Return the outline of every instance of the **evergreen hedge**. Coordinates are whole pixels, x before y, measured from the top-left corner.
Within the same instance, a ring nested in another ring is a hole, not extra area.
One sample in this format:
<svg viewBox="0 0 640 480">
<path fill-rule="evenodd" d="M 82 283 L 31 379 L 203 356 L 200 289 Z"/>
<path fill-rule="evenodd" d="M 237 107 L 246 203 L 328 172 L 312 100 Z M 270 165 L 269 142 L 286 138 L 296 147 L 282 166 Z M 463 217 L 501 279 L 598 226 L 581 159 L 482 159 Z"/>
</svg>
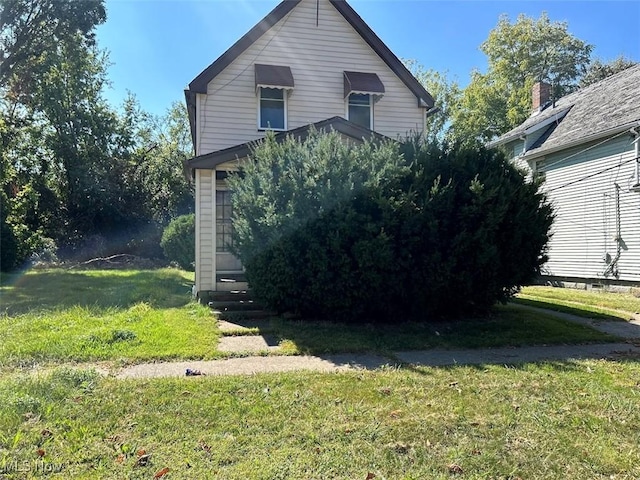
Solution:
<svg viewBox="0 0 640 480">
<path fill-rule="evenodd" d="M 195 259 L 195 214 L 188 214 L 177 217 L 170 222 L 163 232 L 160 244 L 167 259 L 178 264 L 182 269 L 193 271 Z"/>
<path fill-rule="evenodd" d="M 357 322 L 427 321 L 483 311 L 498 301 L 504 301 L 535 276 L 546 259 L 544 255 L 553 214 L 537 183 L 528 183 L 523 175 L 499 152 L 475 146 L 425 144 L 418 141 L 347 144 L 338 133 L 313 133 L 303 142 L 290 138 L 279 144 L 272 135 L 256 148 L 240 175 L 232 175 L 229 180 L 234 193 L 234 245 L 255 296 L 270 309 L 300 313 L 305 317 Z"/>
</svg>

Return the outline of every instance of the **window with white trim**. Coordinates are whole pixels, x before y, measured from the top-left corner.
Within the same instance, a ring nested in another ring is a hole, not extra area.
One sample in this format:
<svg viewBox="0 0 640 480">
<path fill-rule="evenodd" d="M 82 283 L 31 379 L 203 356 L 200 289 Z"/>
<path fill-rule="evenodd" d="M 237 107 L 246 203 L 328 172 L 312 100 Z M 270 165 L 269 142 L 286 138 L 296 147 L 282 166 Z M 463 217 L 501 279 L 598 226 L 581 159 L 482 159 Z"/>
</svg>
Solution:
<svg viewBox="0 0 640 480">
<path fill-rule="evenodd" d="M 260 87 L 259 90 L 258 128 L 262 130 L 286 130 L 287 117 L 286 113 L 287 101 L 287 95 L 284 89 L 276 88 Z"/>
<path fill-rule="evenodd" d="M 347 119 L 350 121 L 368 129 L 373 130 L 373 95 L 369 94 L 352 93 L 348 96 L 347 115 Z"/>
</svg>

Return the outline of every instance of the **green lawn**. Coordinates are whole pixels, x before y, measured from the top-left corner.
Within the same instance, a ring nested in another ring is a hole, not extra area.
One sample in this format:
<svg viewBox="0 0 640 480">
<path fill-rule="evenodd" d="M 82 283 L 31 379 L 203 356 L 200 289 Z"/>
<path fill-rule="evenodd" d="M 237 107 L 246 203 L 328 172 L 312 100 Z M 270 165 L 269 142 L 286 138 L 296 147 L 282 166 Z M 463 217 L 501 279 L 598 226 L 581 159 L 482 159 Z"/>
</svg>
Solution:
<svg viewBox="0 0 640 480">
<path fill-rule="evenodd" d="M 266 479 L 362 479 L 414 479 L 635 479 L 640 478 L 640 387 L 640 365 L 636 362 L 581 361 L 526 365 L 518 368 L 497 366 L 402 369 L 388 369 L 335 374 L 297 373 L 234 377 L 209 377 L 139 381 L 125 381 L 98 377 L 89 371 L 60 369 L 42 375 L 14 374 L 0 379 L 0 473 L 9 479 L 41 478 L 35 469 L 60 469 L 59 478 L 108 479 L 148 479 L 168 467 L 166 478 Z M 12 465 L 28 466 L 32 472 L 14 472 Z M 146 463 L 138 458 L 150 454 Z"/>
<path fill-rule="evenodd" d="M 484 318 L 463 320 L 448 323 L 392 325 L 355 325 L 315 322 L 272 320 L 265 330 L 279 337 L 286 352 L 297 354 L 315 354 L 349 352 L 379 352 L 388 353 L 393 351 L 437 348 L 486 348 L 490 347 L 602 342 L 615 341 L 614 337 L 603 334 L 591 328 L 565 321 L 548 314 L 535 312 L 512 305 L 496 306 L 491 314 Z"/>
<path fill-rule="evenodd" d="M 163 478 L 275 479 L 279 478 L 338 479 L 545 479 L 574 478 L 618 480 L 640 478 L 640 387 L 640 365 L 636 359 L 528 364 L 517 368 L 494 365 L 438 368 L 390 368 L 334 374 L 296 373 L 248 376 L 139 380 L 122 380 L 98 375 L 94 370 L 55 364 L 99 360 L 130 362 L 176 358 L 216 358 L 219 333 L 208 308 L 192 303 L 189 294 L 192 275 L 168 269 L 153 271 L 33 271 L 22 275 L 2 276 L 0 290 L 0 478 L 13 480 L 37 478 L 136 479 Z M 289 353 L 393 350 L 434 347 L 467 347 L 612 340 L 598 332 L 511 305 L 495 309 L 489 318 L 426 326 L 354 326 L 272 320 L 266 329 L 281 339 Z M 20 369 L 39 363 L 47 368 Z"/>
<path fill-rule="evenodd" d="M 67 271 L 63 270 L 31 271 L 23 275 L 4 276 L 0 294 L 0 367 L 30 365 L 37 363 L 58 362 L 112 361 L 135 362 L 158 359 L 195 358 L 211 358 L 215 356 L 219 332 L 209 309 L 191 301 L 189 290 L 193 275 L 172 268 L 153 271 Z"/>
<path fill-rule="evenodd" d="M 193 274 L 171 269 L 147 271 L 81 270 L 33 270 L 21 275 L 2 275 L 0 289 L 0 369 L 41 364 L 101 361 L 119 364 L 172 359 L 210 359 L 229 355 L 216 350 L 220 333 L 209 309 L 192 301 L 190 295 Z M 278 318 L 273 319 L 258 333 L 270 333 L 278 339 L 285 354 L 314 354 L 352 352 L 374 352 L 386 354 L 395 350 L 442 348 L 468 348 L 614 341 L 615 338 L 543 313 L 529 311 L 516 305 L 497 306 L 488 317 L 447 323 L 388 325 L 352 325 L 332 323 L 286 321 Z"/>
<path fill-rule="evenodd" d="M 517 303 L 541 307 L 592 318 L 629 320 L 634 313 L 640 313 L 640 295 L 630 293 L 614 293 L 598 291 L 590 291 L 565 288 L 538 286 L 530 286 L 522 289 L 516 300 Z"/>
</svg>

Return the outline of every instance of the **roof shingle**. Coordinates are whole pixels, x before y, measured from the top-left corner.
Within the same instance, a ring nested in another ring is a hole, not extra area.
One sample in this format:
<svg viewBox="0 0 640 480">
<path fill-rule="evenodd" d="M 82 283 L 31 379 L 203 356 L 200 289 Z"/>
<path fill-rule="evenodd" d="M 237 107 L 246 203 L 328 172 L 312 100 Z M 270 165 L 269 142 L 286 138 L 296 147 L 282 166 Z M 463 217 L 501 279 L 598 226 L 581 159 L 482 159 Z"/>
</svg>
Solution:
<svg viewBox="0 0 640 480">
<path fill-rule="evenodd" d="M 528 118 L 524 123 L 501 136 L 490 144 L 499 145 L 507 143 L 524 135 L 526 130 L 539 124 L 568 109 L 568 113 L 555 123 L 551 123 L 544 135 L 529 148 L 524 156 L 531 157 L 538 156 L 546 152 L 559 150 L 565 146 L 574 145 L 582 140 L 589 141 L 614 130 L 636 123 L 640 124 L 640 63 L 601 81 L 581 89 L 557 100 L 554 105 Z"/>
</svg>

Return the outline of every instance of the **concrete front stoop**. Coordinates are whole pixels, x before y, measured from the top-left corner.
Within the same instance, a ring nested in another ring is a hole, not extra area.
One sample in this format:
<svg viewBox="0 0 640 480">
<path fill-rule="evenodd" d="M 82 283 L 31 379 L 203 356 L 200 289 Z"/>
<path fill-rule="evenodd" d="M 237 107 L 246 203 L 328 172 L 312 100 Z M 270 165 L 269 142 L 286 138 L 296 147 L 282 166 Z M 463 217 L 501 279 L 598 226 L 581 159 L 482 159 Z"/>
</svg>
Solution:
<svg viewBox="0 0 640 480">
<path fill-rule="evenodd" d="M 222 352 L 242 354 L 262 354 L 270 352 L 278 352 L 280 348 L 278 338 L 264 333 L 269 329 L 269 318 L 275 315 L 275 313 L 264 310 L 260 304 L 255 302 L 250 292 L 246 290 L 237 290 L 225 292 L 213 292 L 209 304 L 218 320 L 219 328 L 223 335 L 220 340 L 218 348 Z"/>
</svg>

